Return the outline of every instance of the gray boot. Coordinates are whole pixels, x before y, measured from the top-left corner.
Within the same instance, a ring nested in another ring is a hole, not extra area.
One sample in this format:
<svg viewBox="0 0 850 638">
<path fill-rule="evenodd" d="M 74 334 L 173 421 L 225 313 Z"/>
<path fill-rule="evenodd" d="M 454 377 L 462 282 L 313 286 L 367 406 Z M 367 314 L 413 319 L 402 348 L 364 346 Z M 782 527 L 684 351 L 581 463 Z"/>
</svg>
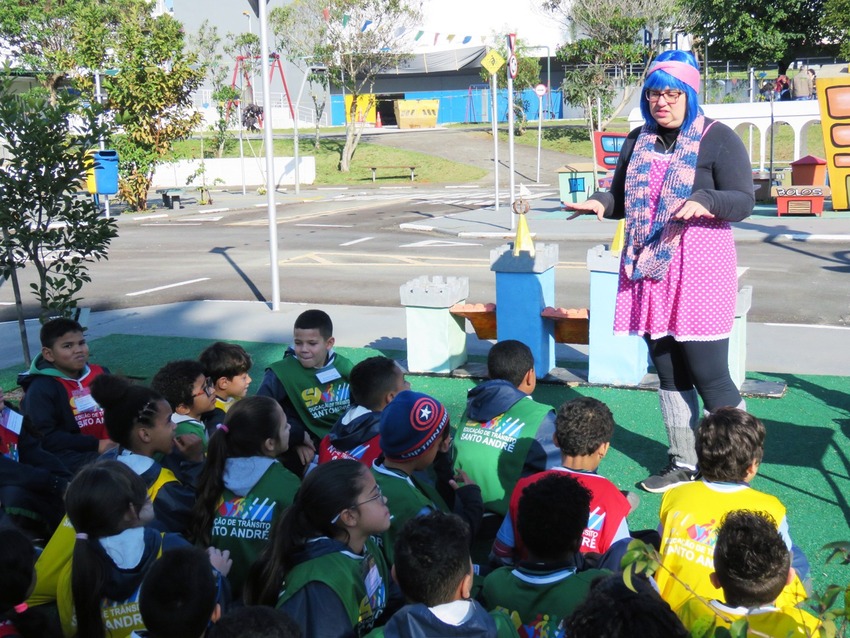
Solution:
<svg viewBox="0 0 850 638">
<path fill-rule="evenodd" d="M 695 432 L 700 414 L 698 392 L 694 389 L 685 392 L 662 390 L 658 391 L 661 412 L 670 445 L 668 453 L 672 462 L 678 465 L 695 468 L 697 464 L 697 458 L 695 450 Z"/>
</svg>

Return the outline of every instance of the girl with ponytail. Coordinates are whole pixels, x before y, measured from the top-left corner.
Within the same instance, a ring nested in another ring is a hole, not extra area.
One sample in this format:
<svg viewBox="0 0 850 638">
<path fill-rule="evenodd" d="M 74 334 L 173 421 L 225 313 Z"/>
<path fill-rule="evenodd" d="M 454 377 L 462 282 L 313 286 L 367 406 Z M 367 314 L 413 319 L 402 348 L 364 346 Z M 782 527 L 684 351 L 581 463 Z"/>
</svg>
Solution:
<svg viewBox="0 0 850 638">
<path fill-rule="evenodd" d="M 245 589 L 245 602 L 250 605 L 273 605 L 285 611 L 297 621 L 305 638 L 330 638 L 366 635 L 386 609 L 391 579 L 383 555 L 372 537 L 386 531 L 390 524 L 390 514 L 380 489 L 368 468 L 356 460 L 340 459 L 320 465 L 306 476 L 291 505 L 276 523 L 271 540 L 251 570 Z"/>
<path fill-rule="evenodd" d="M 300 483 L 298 478 L 277 461 L 277 457 L 288 449 L 290 428 L 282 409 L 273 398 L 253 395 L 241 400 L 228 411 L 221 426 L 213 433 L 208 444 L 206 464 L 200 476 L 198 494 L 194 508 L 191 535 L 196 543 L 229 551 L 234 563 L 229 578 L 235 600 L 240 596 L 247 570 L 268 541 L 272 526 L 282 510 L 290 504 Z"/>
<path fill-rule="evenodd" d="M 65 496 L 67 514 L 77 535 L 72 560 L 60 576 L 57 598 L 60 619 L 64 634 L 91 638 L 123 638 L 144 628 L 138 606 L 138 594 L 144 576 L 164 550 L 189 545 L 179 534 L 162 533 L 150 526 L 154 518 L 153 509 L 143 479 L 124 464 L 116 461 L 101 461 L 82 469 L 69 486 Z M 226 576 L 229 558 L 221 552 L 211 551 L 210 556 L 211 565 Z"/>
</svg>

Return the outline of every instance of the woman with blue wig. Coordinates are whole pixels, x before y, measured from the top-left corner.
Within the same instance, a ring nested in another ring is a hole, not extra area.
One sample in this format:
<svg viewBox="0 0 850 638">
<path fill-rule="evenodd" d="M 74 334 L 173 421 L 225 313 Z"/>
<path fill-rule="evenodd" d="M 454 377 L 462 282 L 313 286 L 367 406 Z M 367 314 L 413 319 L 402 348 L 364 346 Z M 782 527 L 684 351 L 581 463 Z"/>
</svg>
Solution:
<svg viewBox="0 0 850 638">
<path fill-rule="evenodd" d="M 643 335 L 660 380 L 659 402 L 669 441 L 669 464 L 640 483 L 647 491 L 659 493 L 694 478 L 697 472 L 694 432 L 699 420 L 699 397 L 707 412 L 724 406 L 745 407 L 728 369 L 728 351 L 737 295 L 737 263 L 731 223 L 748 218 L 754 205 L 751 163 L 743 143 L 731 128 L 705 117 L 699 105 L 700 75 L 697 62 L 690 52 L 675 50 L 661 53 L 648 69 L 639 105 L 646 124 L 628 134 L 621 151 L 609 191 L 594 193 L 587 201 L 566 206 L 578 214 L 593 213 L 600 219 L 625 219 L 625 244 L 622 252 L 614 324 L 614 334 Z"/>
</svg>

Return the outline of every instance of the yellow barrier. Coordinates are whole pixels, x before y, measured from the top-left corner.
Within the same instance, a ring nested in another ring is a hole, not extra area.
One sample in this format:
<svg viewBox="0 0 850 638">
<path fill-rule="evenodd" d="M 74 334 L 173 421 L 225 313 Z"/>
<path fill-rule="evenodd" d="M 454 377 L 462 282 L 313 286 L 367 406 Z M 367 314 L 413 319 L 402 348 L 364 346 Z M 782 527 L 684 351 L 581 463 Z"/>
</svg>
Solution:
<svg viewBox="0 0 850 638">
<path fill-rule="evenodd" d="M 427 100 L 396 100 L 394 103 L 394 111 L 399 128 L 403 129 L 418 128 L 431 128 L 436 127 L 439 105 L 439 100 L 435 99 Z"/>
</svg>

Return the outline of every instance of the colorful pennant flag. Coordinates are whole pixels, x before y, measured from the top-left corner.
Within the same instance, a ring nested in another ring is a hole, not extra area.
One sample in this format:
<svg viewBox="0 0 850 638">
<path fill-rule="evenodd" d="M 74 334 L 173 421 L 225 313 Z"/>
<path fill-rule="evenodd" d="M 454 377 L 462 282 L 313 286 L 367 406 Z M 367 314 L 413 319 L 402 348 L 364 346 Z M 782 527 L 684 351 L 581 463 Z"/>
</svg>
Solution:
<svg viewBox="0 0 850 638">
<path fill-rule="evenodd" d="M 462 44 L 466 44 L 470 42 L 472 38 L 473 37 L 468 35 L 464 37 L 462 41 Z"/>
<path fill-rule="evenodd" d="M 329 22 L 330 16 L 330 9 L 328 8 L 324 8 L 322 12 L 323 14 L 324 20 L 325 22 Z"/>
<path fill-rule="evenodd" d="M 414 41 L 418 41 L 424 34 L 424 32 L 423 30 L 419 30 L 417 33 L 417 34 L 414 39 Z"/>
<path fill-rule="evenodd" d="M 361 28 L 361 32 L 365 32 L 365 31 L 373 21 L 371 20 L 366 20 Z"/>
<path fill-rule="evenodd" d="M 451 43 L 455 37 L 455 34 L 449 34 L 446 39 L 447 39 L 447 41 Z"/>
<path fill-rule="evenodd" d="M 347 15 L 343 15 L 342 24 L 342 25 L 344 29 L 347 25 L 350 19 L 350 16 Z"/>
<path fill-rule="evenodd" d="M 438 31 L 436 34 L 435 32 L 433 44 L 436 45 L 438 41 L 440 33 L 439 35 Z"/>
</svg>

